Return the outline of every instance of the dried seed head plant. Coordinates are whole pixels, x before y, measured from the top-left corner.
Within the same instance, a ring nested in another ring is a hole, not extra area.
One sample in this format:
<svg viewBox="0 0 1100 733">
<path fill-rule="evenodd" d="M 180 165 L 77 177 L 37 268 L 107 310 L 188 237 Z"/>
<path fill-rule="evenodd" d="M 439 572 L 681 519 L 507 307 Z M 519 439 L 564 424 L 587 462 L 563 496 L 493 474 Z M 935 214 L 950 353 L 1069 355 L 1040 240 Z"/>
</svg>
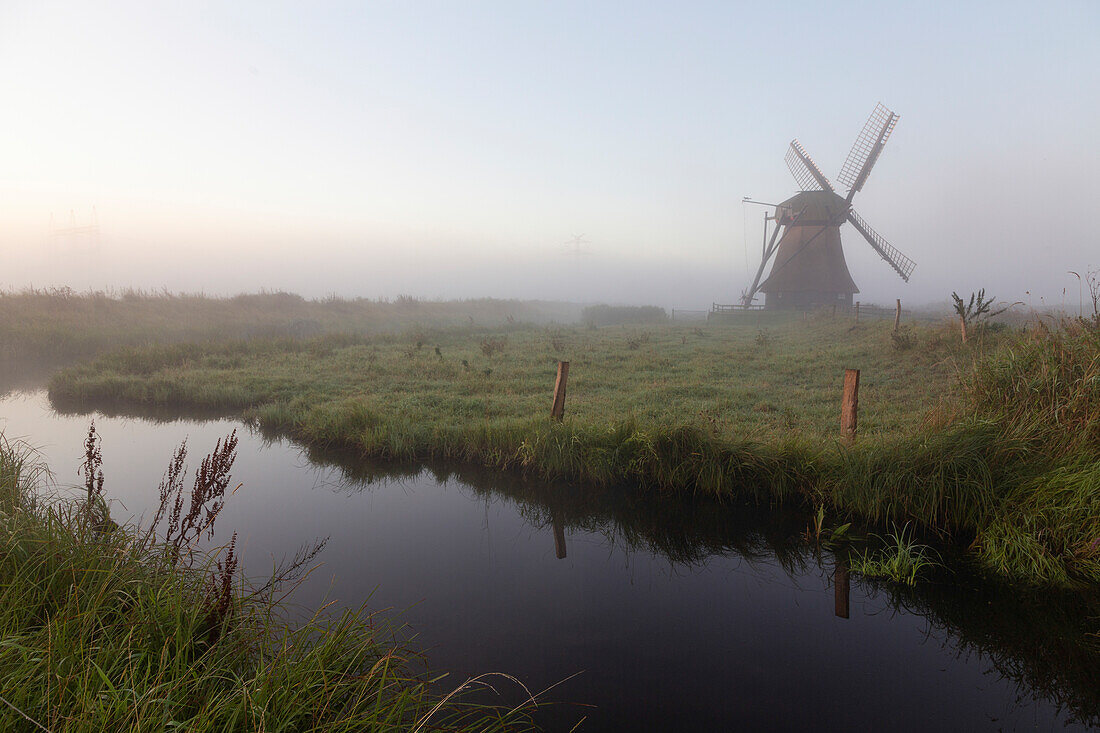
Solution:
<svg viewBox="0 0 1100 733">
<path fill-rule="evenodd" d="M 213 452 L 204 458 L 195 476 L 186 511 L 184 513 L 184 484 L 187 449 L 185 440 L 174 453 L 159 487 L 159 505 L 150 528 L 150 536 L 165 519 L 164 542 L 169 548 L 174 564 L 186 555 L 189 562 L 193 555 L 196 543 L 204 533 L 209 540 L 213 535 L 215 522 L 225 503 L 225 495 L 231 480 L 231 469 L 236 457 L 238 438 L 235 428 L 227 437 L 218 441 Z M 241 487 L 239 483 L 233 490 Z"/>
<path fill-rule="evenodd" d="M 78 472 L 83 475 L 87 494 L 87 501 L 90 508 L 95 499 L 102 494 L 104 479 L 102 468 L 101 437 L 96 431 L 95 424 L 93 420 L 89 427 L 88 433 L 84 441 L 84 459 Z"/>
</svg>

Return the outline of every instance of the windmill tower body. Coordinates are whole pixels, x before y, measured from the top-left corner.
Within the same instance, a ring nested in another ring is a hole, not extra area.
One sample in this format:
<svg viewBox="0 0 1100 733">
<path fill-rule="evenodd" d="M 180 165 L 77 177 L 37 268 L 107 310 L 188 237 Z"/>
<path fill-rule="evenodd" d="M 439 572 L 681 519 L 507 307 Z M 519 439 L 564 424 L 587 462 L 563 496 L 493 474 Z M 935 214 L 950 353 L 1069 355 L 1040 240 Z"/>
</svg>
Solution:
<svg viewBox="0 0 1100 733">
<path fill-rule="evenodd" d="M 853 295 L 859 291 L 848 269 L 841 244 L 840 224 L 844 222 L 850 207 L 845 199 L 834 193 L 826 191 L 804 191 L 778 205 L 775 212 L 775 221 L 786 228 L 779 242 L 771 272 L 758 289 L 765 294 L 765 309 L 813 308 L 834 304 L 850 305 L 853 301 Z"/>
<path fill-rule="evenodd" d="M 851 208 L 853 197 L 864 185 L 898 119 L 896 115 L 879 103 L 872 113 L 856 141 L 838 177 L 839 184 L 848 187 L 847 196 L 840 195 L 798 142 L 793 140 L 785 159 L 802 191 L 778 205 L 769 220 L 776 222 L 771 239 L 764 247 L 761 262 L 752 285 L 743 293 L 742 306 L 753 307 L 757 294 L 763 292 L 765 309 L 813 308 L 835 304 L 850 305 L 859 291 L 848 270 L 841 242 L 840 226 L 845 223 L 851 223 L 872 248 L 906 282 L 916 264 L 891 245 Z M 768 277 L 760 282 L 768 262 L 773 262 Z"/>
</svg>

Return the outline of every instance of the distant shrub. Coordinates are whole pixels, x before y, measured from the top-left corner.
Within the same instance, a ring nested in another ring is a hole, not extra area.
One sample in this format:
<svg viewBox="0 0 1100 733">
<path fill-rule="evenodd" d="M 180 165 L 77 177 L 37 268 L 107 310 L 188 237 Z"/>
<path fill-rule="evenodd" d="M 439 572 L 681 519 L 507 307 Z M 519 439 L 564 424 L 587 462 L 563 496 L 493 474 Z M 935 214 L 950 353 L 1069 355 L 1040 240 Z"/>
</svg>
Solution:
<svg viewBox="0 0 1100 733">
<path fill-rule="evenodd" d="M 755 344 L 766 356 L 770 356 L 772 347 L 774 343 L 774 338 L 766 328 L 758 331 L 754 339 Z"/>
<path fill-rule="evenodd" d="M 560 352 L 564 350 L 566 345 L 565 335 L 561 329 L 553 329 L 548 331 L 551 347 L 554 352 Z"/>
<path fill-rule="evenodd" d="M 236 304 L 249 306 L 264 309 L 285 309 L 300 306 L 306 302 L 300 295 L 283 291 L 261 291 L 260 293 L 240 294 L 232 297 L 230 301 Z"/>
<path fill-rule="evenodd" d="M 612 306 L 604 304 L 585 307 L 582 312 L 582 321 L 588 324 L 596 326 L 667 322 L 668 316 L 664 309 L 656 306 Z"/>
<path fill-rule="evenodd" d="M 486 357 L 491 358 L 496 354 L 503 352 L 507 344 L 507 337 L 500 338 L 487 338 L 481 341 L 480 347 L 482 352 Z"/>
<path fill-rule="evenodd" d="M 897 350 L 902 351 L 906 351 L 913 347 L 915 343 L 915 339 L 909 326 L 904 326 L 895 331 L 890 334 L 893 346 Z"/>
</svg>

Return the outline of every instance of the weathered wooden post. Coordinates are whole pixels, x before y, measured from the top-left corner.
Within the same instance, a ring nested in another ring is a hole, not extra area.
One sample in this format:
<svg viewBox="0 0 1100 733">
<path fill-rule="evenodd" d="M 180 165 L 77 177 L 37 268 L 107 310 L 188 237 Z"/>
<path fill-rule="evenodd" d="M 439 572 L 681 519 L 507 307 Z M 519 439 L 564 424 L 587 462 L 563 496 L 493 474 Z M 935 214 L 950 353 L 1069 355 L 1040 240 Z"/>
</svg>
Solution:
<svg viewBox="0 0 1100 733">
<path fill-rule="evenodd" d="M 835 567 L 834 574 L 834 612 L 836 617 L 848 619 L 849 614 L 850 583 L 848 570 L 845 563 L 838 561 Z"/>
<path fill-rule="evenodd" d="M 564 531 L 564 527 L 558 516 L 554 515 L 552 519 L 553 525 L 553 529 L 556 557 L 558 559 L 566 559 L 567 553 Z"/>
<path fill-rule="evenodd" d="M 855 322 L 858 323 L 860 314 L 860 302 L 856 300 L 855 305 Z"/>
<path fill-rule="evenodd" d="M 841 425 L 842 434 L 850 440 L 854 440 L 857 428 L 858 394 L 860 370 L 856 369 L 845 369 L 842 404 Z"/>
<path fill-rule="evenodd" d="M 896 307 L 893 332 L 898 332 L 900 326 L 901 310 L 901 303 L 900 299 L 896 299 Z"/>
<path fill-rule="evenodd" d="M 835 319 L 836 313 L 836 303 L 832 303 L 832 310 L 831 317 Z"/>
<path fill-rule="evenodd" d="M 569 361 L 559 361 L 552 405 L 551 416 L 553 420 L 562 421 L 564 413 L 567 380 L 569 365 Z"/>
</svg>

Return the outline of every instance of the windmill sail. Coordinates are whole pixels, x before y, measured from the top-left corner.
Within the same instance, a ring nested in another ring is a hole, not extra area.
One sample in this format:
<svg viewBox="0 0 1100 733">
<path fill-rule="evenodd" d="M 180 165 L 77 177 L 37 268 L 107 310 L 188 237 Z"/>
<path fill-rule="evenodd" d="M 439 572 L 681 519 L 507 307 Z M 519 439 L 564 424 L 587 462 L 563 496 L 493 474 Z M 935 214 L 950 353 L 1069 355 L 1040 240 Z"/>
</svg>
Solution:
<svg viewBox="0 0 1100 733">
<path fill-rule="evenodd" d="M 837 178 L 840 184 L 849 188 L 848 198 L 849 202 L 857 191 L 861 190 L 878 158 L 899 117 L 880 103 L 878 103 L 856 140 Z"/>
<path fill-rule="evenodd" d="M 907 282 L 916 265 L 916 263 L 887 242 L 884 238 L 870 227 L 854 210 L 850 210 L 847 217 L 849 222 L 858 230 L 876 252 Z"/>
<path fill-rule="evenodd" d="M 803 191 L 816 190 L 835 191 L 832 185 L 797 140 L 793 140 L 785 157 L 786 162 L 792 174 Z"/>
</svg>

